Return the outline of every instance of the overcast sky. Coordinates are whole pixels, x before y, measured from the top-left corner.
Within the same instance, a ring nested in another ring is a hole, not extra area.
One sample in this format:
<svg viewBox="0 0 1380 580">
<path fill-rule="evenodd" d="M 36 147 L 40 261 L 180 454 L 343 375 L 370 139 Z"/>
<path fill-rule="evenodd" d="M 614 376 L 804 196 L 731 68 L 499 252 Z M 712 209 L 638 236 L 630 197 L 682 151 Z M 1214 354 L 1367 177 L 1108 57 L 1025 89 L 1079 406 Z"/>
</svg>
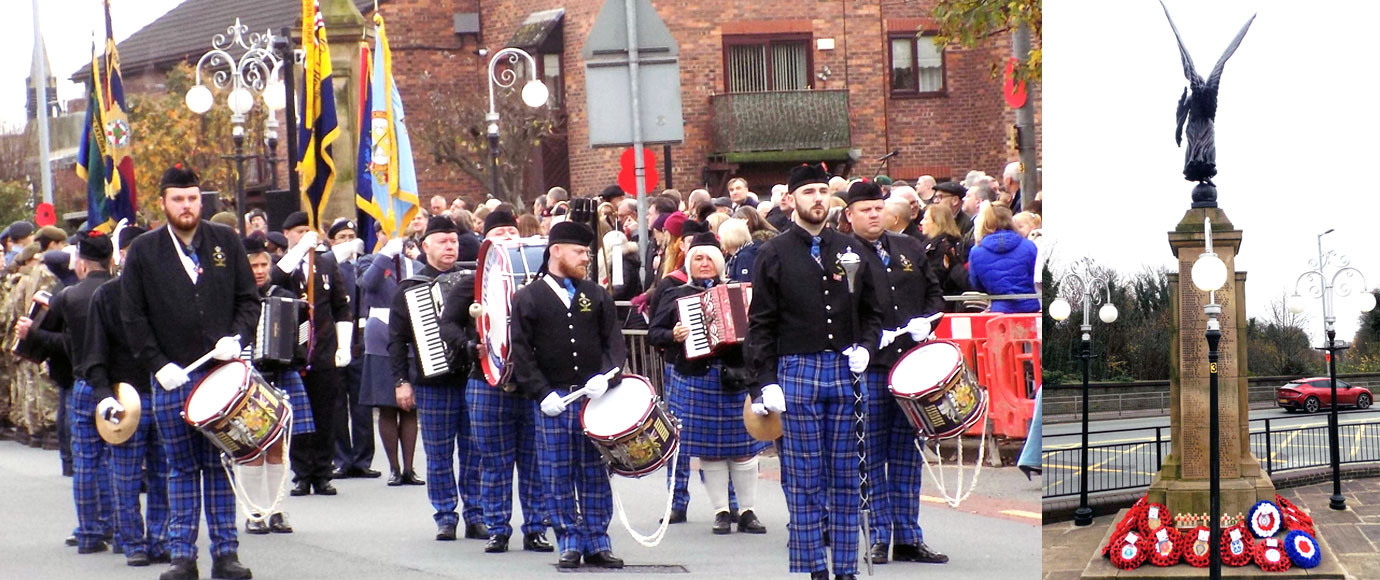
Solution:
<svg viewBox="0 0 1380 580">
<path fill-rule="evenodd" d="M 1247 272 L 1247 315 L 1265 318 L 1270 300 L 1293 286 L 1317 252 L 1316 235 L 1333 227 L 1337 231 L 1323 238 L 1324 248 L 1347 253 L 1372 288 L 1380 286 L 1380 228 L 1376 227 L 1380 201 L 1369 178 L 1378 157 L 1371 73 L 1375 50 L 1372 25 L 1380 15 L 1376 3 L 1327 0 L 1305 3 L 1279 1 L 1165 0 L 1200 75 L 1206 78 L 1229 42 L 1254 12 L 1259 15 L 1223 73 L 1216 124 L 1219 205 L 1244 236 L 1236 268 Z M 1158 1 L 1050 0 L 1044 4 L 1044 230 L 1057 239 L 1056 264 L 1087 255 L 1127 273 L 1149 266 L 1175 267 L 1166 236 L 1189 208 L 1192 184 L 1182 179 L 1183 151 L 1173 143 L 1176 103 L 1186 84 L 1175 39 Z M 1338 314 L 1338 337 L 1350 339 L 1356 330 L 1355 310 Z M 1310 300 L 1310 330 L 1321 336 L 1321 306 Z"/>
<path fill-rule="evenodd" d="M 38 0 L 40 24 L 53 74 L 58 80 L 59 98 L 64 101 L 84 96 L 84 88 L 67 80 L 72 73 L 91 60 L 91 35 L 96 34 L 98 50 L 103 52 L 104 36 L 103 4 L 101 0 Z M 4 0 L 5 11 L 10 27 L 6 35 L 0 35 L 0 82 L 0 126 L 21 128 L 26 118 L 25 84 L 30 72 L 34 45 L 32 0 Z M 113 29 L 116 40 L 121 41 L 181 3 L 182 0 L 111 0 Z"/>
</svg>

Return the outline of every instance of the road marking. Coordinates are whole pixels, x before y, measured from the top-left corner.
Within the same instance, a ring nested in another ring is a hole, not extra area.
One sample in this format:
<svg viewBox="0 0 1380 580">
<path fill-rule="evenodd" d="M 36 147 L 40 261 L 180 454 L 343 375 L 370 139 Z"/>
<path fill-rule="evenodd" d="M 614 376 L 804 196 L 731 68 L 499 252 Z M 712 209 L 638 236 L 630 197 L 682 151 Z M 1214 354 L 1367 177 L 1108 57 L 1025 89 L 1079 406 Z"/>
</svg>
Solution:
<svg viewBox="0 0 1380 580">
<path fill-rule="evenodd" d="M 1021 510 L 1003 510 L 998 513 L 1019 517 L 1034 519 L 1038 520 L 1042 519 L 1042 514 L 1034 513 Z"/>
<path fill-rule="evenodd" d="M 1354 459 L 1359 453 L 1359 450 L 1361 441 L 1364 431 L 1364 425 L 1357 428 L 1356 435 L 1354 439 L 1353 444 L 1351 451 L 1351 455 Z"/>
</svg>

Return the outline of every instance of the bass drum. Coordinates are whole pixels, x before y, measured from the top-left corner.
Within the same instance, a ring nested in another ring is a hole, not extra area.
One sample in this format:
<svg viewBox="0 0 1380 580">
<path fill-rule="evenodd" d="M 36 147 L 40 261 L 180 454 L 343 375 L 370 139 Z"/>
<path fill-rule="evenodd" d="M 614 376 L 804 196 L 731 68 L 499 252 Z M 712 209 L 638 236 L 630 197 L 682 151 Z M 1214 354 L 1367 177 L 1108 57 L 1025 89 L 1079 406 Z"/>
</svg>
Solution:
<svg viewBox="0 0 1380 580">
<path fill-rule="evenodd" d="M 512 369 L 508 364 L 511 349 L 510 332 L 511 297 L 515 291 L 536 278 L 543 263 L 546 242 L 544 238 L 533 237 L 501 242 L 486 239 L 480 247 L 475 276 L 475 298 L 482 308 L 476 320 L 478 339 L 487 348 L 487 354 L 480 362 L 486 381 L 494 387 L 507 381 Z"/>
</svg>

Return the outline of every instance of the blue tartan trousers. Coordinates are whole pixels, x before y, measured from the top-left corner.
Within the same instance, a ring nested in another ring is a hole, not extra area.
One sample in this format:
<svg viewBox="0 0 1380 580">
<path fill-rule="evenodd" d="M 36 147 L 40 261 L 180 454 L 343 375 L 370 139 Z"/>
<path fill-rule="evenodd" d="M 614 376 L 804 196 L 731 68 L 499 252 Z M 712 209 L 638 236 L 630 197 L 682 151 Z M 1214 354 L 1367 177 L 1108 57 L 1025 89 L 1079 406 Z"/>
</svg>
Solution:
<svg viewBox="0 0 1380 580">
<path fill-rule="evenodd" d="M 559 415 L 550 417 L 536 410 L 540 472 L 548 510 L 557 538 L 557 552 L 573 550 L 588 555 L 612 548 L 607 531 L 612 515 L 612 494 L 608 473 L 601 455 L 583 433 L 580 419 L 581 405 L 572 405 Z"/>
<path fill-rule="evenodd" d="M 527 534 L 543 532 L 545 515 L 536 455 L 536 407 L 534 402 L 520 396 L 507 393 L 480 380 L 471 378 L 468 383 L 466 393 L 475 450 L 480 462 L 480 501 L 486 526 L 490 535 L 512 536 L 511 524 L 514 468 L 518 471 L 519 483 L 518 493 L 523 515 L 522 533 Z"/>
<path fill-rule="evenodd" d="M 868 370 L 865 378 L 868 390 L 866 434 L 866 449 L 870 490 L 872 543 L 890 544 L 893 536 L 898 544 L 918 545 L 923 542 L 923 532 L 918 522 L 922 473 L 920 454 L 916 447 L 917 432 L 901 410 L 894 395 L 890 394 L 886 372 Z"/>
<path fill-rule="evenodd" d="M 95 410 L 98 402 L 94 398 L 90 385 L 80 379 L 75 382 L 68 407 L 69 418 L 68 423 L 72 433 L 73 463 L 73 493 L 78 523 L 75 533 L 79 546 L 85 548 L 94 546 L 100 541 L 107 530 L 116 531 L 115 542 L 121 541 L 113 515 L 114 500 L 110 483 L 109 458 L 109 447 L 100 437 L 95 425 Z"/>
<path fill-rule="evenodd" d="M 155 556 L 167 554 L 167 523 L 168 515 L 167 464 L 156 432 L 154 414 L 146 412 L 141 415 L 138 427 L 131 437 L 123 443 L 110 446 L 115 512 L 127 555 L 141 554 Z M 140 513 L 140 485 L 145 480 L 146 468 L 154 483 L 148 487 L 146 512 Z M 140 393 L 141 408 L 152 409 L 152 399 L 149 394 Z"/>
<path fill-rule="evenodd" d="M 195 385 L 208 374 L 209 370 L 188 373 L 190 378 L 188 383 L 170 392 L 162 388 L 155 377 L 151 377 L 153 406 L 158 433 L 168 465 L 167 487 L 169 510 L 167 529 L 168 549 L 173 559 L 195 559 L 197 555 L 196 543 L 199 533 L 200 516 L 203 509 L 209 530 L 210 550 L 213 559 L 237 553 L 236 504 L 227 474 L 220 460 L 220 452 L 205 435 L 185 422 L 181 413 Z"/>
<path fill-rule="evenodd" d="M 459 386 L 413 385 L 419 422 L 427 464 L 427 495 L 435 511 L 434 520 L 439 525 L 459 525 L 460 516 L 457 511 L 463 501 L 463 521 L 467 524 L 483 522 L 480 495 L 479 468 L 479 456 L 474 452 L 465 389 Z"/>
<path fill-rule="evenodd" d="M 778 372 L 786 402 L 786 410 L 783 414 L 783 439 L 782 460 L 784 488 L 790 516 L 789 549 L 790 573 L 807 573 L 829 569 L 823 538 L 824 524 L 821 517 L 827 512 L 834 574 L 856 574 L 858 556 L 860 485 L 852 377 L 847 367 L 847 359 L 838 353 L 827 351 L 819 353 L 780 356 Z"/>
</svg>

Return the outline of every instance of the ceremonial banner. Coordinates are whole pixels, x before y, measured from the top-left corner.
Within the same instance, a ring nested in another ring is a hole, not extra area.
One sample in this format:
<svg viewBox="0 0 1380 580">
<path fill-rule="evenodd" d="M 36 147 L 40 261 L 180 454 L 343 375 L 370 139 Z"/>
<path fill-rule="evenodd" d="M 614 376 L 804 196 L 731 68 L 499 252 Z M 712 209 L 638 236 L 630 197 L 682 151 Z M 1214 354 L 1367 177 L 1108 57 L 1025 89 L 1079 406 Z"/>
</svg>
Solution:
<svg viewBox="0 0 1380 580">
<path fill-rule="evenodd" d="M 331 155 L 331 145 L 339 136 L 332 82 L 332 68 L 324 23 L 317 0 L 303 0 L 303 31 L 302 48 L 304 52 L 302 104 L 299 131 L 299 160 L 297 168 L 302 184 L 302 203 L 309 217 L 309 225 L 315 230 L 322 211 L 329 200 L 335 179 L 335 167 Z"/>
<path fill-rule="evenodd" d="M 357 206 L 381 225 L 385 235 L 390 238 L 398 236 L 415 214 L 419 205 L 415 170 L 402 101 L 392 75 L 391 54 L 382 17 L 375 13 L 376 37 L 371 63 L 368 67 L 369 88 L 366 92 L 360 125 L 368 124 L 369 130 L 361 132 L 357 194 Z"/>
<path fill-rule="evenodd" d="M 133 223 L 136 217 L 136 186 L 133 161 L 131 155 L 131 131 L 125 111 L 125 103 L 118 56 L 112 28 L 109 1 L 104 2 L 106 31 L 105 52 L 103 59 L 97 56 L 94 43 L 92 47 L 92 77 L 89 86 L 87 111 L 78 153 L 77 174 L 87 185 L 88 208 L 87 223 L 91 228 L 109 233 L 120 219 L 126 219 Z"/>
</svg>

